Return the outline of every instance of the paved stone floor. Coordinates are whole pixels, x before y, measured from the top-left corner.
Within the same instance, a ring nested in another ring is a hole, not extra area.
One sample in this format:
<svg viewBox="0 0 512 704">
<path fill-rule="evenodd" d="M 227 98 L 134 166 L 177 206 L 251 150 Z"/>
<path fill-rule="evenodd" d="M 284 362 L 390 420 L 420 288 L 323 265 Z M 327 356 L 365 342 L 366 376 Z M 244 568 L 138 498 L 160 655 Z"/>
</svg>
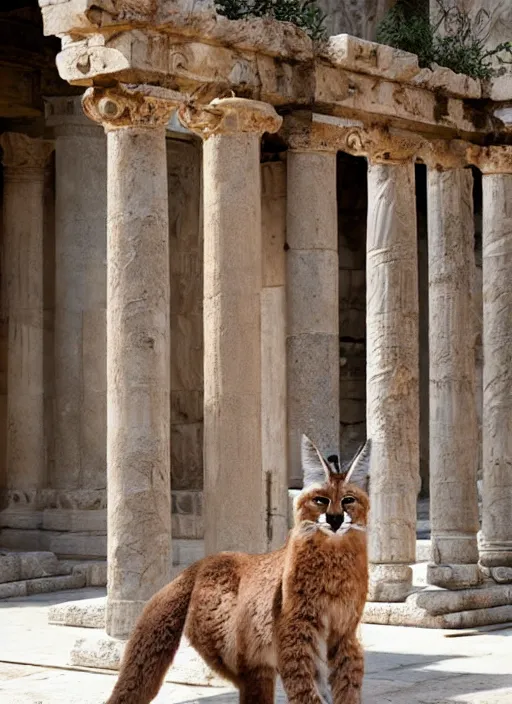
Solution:
<svg viewBox="0 0 512 704">
<path fill-rule="evenodd" d="M 447 632 L 407 628 L 363 625 L 362 635 L 366 650 L 366 668 L 364 704 L 449 704 L 512 704 L 512 628 L 478 635 L 459 637 L 446 637 Z M 66 669 L 70 650 L 76 639 L 87 634 L 88 629 L 47 625 L 47 611 L 50 604 L 103 595 L 103 590 L 88 589 L 0 601 L 0 704 L 101 704 L 105 701 L 113 686 L 115 675 Z M 155 702 L 159 704 L 234 704 L 239 701 L 232 689 L 187 687 L 166 683 Z M 285 697 L 279 694 L 277 702 L 285 704 Z"/>
</svg>

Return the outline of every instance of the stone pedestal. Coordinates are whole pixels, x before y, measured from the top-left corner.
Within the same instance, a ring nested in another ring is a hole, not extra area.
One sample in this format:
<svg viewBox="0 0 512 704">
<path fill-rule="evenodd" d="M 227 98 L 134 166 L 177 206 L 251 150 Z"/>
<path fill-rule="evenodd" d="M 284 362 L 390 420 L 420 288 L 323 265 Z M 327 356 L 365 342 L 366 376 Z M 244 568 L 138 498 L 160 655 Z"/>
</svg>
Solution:
<svg viewBox="0 0 512 704">
<path fill-rule="evenodd" d="M 302 471 L 300 457 L 300 438 L 305 433 L 314 441 L 324 455 L 339 454 L 339 309 L 338 280 L 339 276 L 336 181 L 336 151 L 306 151 L 288 150 L 287 171 L 288 190 L 287 197 L 287 360 L 288 448 L 290 468 L 290 485 L 295 488 L 302 488 Z"/>
<path fill-rule="evenodd" d="M 53 489 L 102 489 L 106 487 L 106 260 L 107 171 L 106 140 L 102 129 L 94 124 L 84 115 L 79 97 L 51 98 L 47 103 L 46 123 L 54 130 L 56 156 L 55 287 L 55 467 L 51 482 Z"/>
<path fill-rule="evenodd" d="M 260 149 L 260 138 L 264 131 L 275 132 L 282 122 L 272 107 L 264 103 L 233 98 L 214 101 L 203 110 L 185 109 L 179 112 L 183 124 L 203 136 L 204 240 L 204 370 L 205 548 L 207 554 L 225 550 L 264 552 L 268 546 L 268 509 L 267 490 L 262 461 L 262 345 L 261 322 L 262 258 Z"/>
<path fill-rule="evenodd" d="M 512 366 L 511 362 L 512 342 L 512 147 L 491 147 L 481 151 L 478 165 L 483 173 L 483 221 L 482 244 L 483 296 L 483 507 L 480 561 L 499 581 L 512 580 Z"/>
<path fill-rule="evenodd" d="M 459 168 L 447 170 L 432 168 L 428 172 L 429 278 L 430 440 L 430 517 L 432 529 L 432 561 L 428 573 L 428 582 L 438 586 L 460 588 L 479 583 L 477 533 L 479 527 L 477 490 L 478 434 L 476 407 L 473 309 L 474 247 L 474 229 L 472 193 L 473 179 L 470 170 Z"/>
<path fill-rule="evenodd" d="M 89 117 L 104 124 L 107 134 L 108 155 L 107 286 L 107 388 L 108 410 L 107 447 L 108 523 L 108 593 L 106 622 L 107 634 L 116 637 L 128 636 L 146 601 L 170 580 L 171 560 L 170 452 L 170 392 L 168 208 L 165 128 L 175 103 L 154 93 L 120 88 L 115 90 L 88 89 L 84 97 L 84 109 Z"/>
<path fill-rule="evenodd" d="M 410 566 L 415 560 L 416 534 L 416 501 L 419 488 L 419 387 L 418 338 L 418 286 L 414 164 L 412 159 L 393 163 L 370 163 L 368 175 L 367 284 L 367 436 L 372 439 L 371 502 L 369 545 L 370 575 L 370 601 L 402 601 L 411 588 L 412 574 Z"/>
<path fill-rule="evenodd" d="M 7 488 L 32 493 L 44 487 L 46 479 L 44 424 L 43 334 L 43 216 L 44 168 L 54 145 L 50 142 L 31 138 L 22 134 L 6 132 L 0 138 L 0 145 L 3 150 L 4 180 L 3 212 L 4 224 L 4 259 L 3 268 L 7 278 L 4 290 L 7 296 L 8 328 L 7 471 Z"/>
</svg>

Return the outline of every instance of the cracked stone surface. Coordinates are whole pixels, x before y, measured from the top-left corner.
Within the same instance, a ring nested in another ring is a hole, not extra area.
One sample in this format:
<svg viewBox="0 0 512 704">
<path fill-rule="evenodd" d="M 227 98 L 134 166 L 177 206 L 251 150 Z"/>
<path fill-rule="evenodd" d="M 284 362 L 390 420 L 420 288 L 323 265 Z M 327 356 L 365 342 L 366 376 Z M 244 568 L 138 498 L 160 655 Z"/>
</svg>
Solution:
<svg viewBox="0 0 512 704">
<path fill-rule="evenodd" d="M 512 670 L 510 664 L 512 628 L 465 637 L 446 637 L 443 630 L 428 631 L 410 628 L 363 625 L 361 630 L 366 652 L 366 669 L 363 704 L 509 704 L 512 700 Z M 3 637 L 0 641 L 0 704 L 100 704 L 105 702 L 113 687 L 115 675 L 68 670 L 70 651 L 77 638 L 91 633 L 91 629 L 62 627 L 48 624 L 48 611 L 51 606 L 73 599 L 90 599 L 104 595 L 104 589 L 85 589 L 7 600 L 0 603 L 0 619 Z M 185 686 L 166 682 L 155 700 L 155 704 L 237 704 L 239 695 L 230 688 Z M 276 697 L 276 704 L 287 704 L 281 689 Z"/>
</svg>

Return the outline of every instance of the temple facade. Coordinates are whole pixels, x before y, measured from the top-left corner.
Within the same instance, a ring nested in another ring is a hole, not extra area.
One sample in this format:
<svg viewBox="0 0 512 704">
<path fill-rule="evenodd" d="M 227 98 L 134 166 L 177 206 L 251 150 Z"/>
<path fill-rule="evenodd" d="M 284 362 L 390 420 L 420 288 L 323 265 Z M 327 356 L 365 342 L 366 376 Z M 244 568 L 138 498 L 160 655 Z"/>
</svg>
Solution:
<svg viewBox="0 0 512 704">
<path fill-rule="evenodd" d="M 370 555 L 371 585 L 365 618 L 370 622 L 457 628 L 512 620 L 512 74 L 481 82 L 442 68 L 420 69 L 416 56 L 374 43 L 376 24 L 393 2 L 328 3 L 331 37 L 316 45 L 297 27 L 267 19 L 231 21 L 217 14 L 211 2 L 94 0 L 20 0 L 6 3 L 0 13 L 0 145 L 2 149 L 0 384 L 0 598 L 38 590 L 109 583 L 105 620 L 108 636 L 125 639 L 146 600 L 185 565 L 218 550 L 268 551 L 283 544 L 289 527 L 291 495 L 301 486 L 300 435 L 306 432 L 324 453 L 347 459 L 366 436 L 372 439 Z M 486 39 L 493 46 L 512 30 L 511 13 L 497 0 L 491 4 Z M 429 505 L 430 541 L 418 542 L 418 498 Z M 25 553 L 41 555 L 34 572 L 23 568 Z"/>
</svg>

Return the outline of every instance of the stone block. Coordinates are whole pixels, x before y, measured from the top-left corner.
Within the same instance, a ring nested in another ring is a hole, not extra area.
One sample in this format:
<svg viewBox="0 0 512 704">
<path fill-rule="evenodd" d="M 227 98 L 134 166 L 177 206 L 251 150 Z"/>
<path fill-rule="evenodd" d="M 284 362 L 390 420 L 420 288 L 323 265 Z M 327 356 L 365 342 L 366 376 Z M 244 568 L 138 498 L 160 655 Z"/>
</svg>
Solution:
<svg viewBox="0 0 512 704">
<path fill-rule="evenodd" d="M 16 553 L 0 553 L 0 583 L 4 583 L 18 581 L 20 578 L 20 555 Z"/>
<path fill-rule="evenodd" d="M 464 564 L 444 565 L 429 563 L 427 570 L 427 579 L 429 583 L 441 587 L 451 589 L 463 589 L 480 584 L 482 580 L 482 575 L 477 564 Z"/>
<path fill-rule="evenodd" d="M 30 580 L 36 578 L 53 576 L 62 574 L 58 560 L 55 554 L 51 552 L 28 552 L 20 554 L 20 580 Z"/>
<path fill-rule="evenodd" d="M 203 423 L 191 423 L 181 425 L 175 424 L 171 426 L 171 485 L 174 490 L 201 490 L 203 483 Z"/>
<path fill-rule="evenodd" d="M 86 586 L 85 575 L 76 572 L 75 574 L 26 580 L 26 592 L 27 596 L 37 594 L 47 593 L 69 589 L 78 589 Z"/>
<path fill-rule="evenodd" d="M 48 612 L 48 622 L 53 625 L 57 625 L 92 628 L 105 628 L 106 597 L 100 598 L 88 599 L 77 601 L 67 602 L 51 606 Z"/>
<path fill-rule="evenodd" d="M 17 597 L 23 597 L 27 596 L 27 581 L 17 581 L 3 584 L 0 584 L 0 599 L 12 598 Z"/>
<path fill-rule="evenodd" d="M 123 654 L 127 642 L 111 638 L 102 632 L 97 633 L 93 632 L 85 638 L 81 638 L 77 640 L 71 652 L 71 664 L 75 666 L 113 670 L 118 670 Z M 173 683 L 200 686 L 225 687 L 227 683 L 212 671 L 192 647 L 184 636 L 172 664 L 166 675 L 165 680 Z"/>
<path fill-rule="evenodd" d="M 288 443 L 290 464 L 294 486 L 302 486 L 302 473 L 300 459 L 300 435 L 305 432 L 324 453 L 339 452 L 339 348 L 338 335 L 320 334 L 306 335 L 290 336 L 287 340 L 288 427 L 290 429 Z"/>
<path fill-rule="evenodd" d="M 50 549 L 61 557 L 100 558 L 105 558 L 107 553 L 107 539 L 106 535 L 91 535 L 84 533 L 72 533 L 48 533 L 48 541 Z"/>
<path fill-rule="evenodd" d="M 173 540 L 173 564 L 182 566 L 185 565 L 190 565 L 202 559 L 205 555 L 204 541 L 196 539 L 179 539 L 177 540 Z"/>
<path fill-rule="evenodd" d="M 262 183 L 262 268 L 263 286 L 284 286 L 286 279 L 286 258 L 285 253 L 286 231 L 286 165 L 282 162 L 268 162 L 261 165 Z"/>
<path fill-rule="evenodd" d="M 53 531 L 66 531 L 79 532 L 94 531 L 101 532 L 106 534 L 107 524 L 107 520 L 106 509 L 92 510 L 66 509 L 46 509 L 43 513 L 43 526 L 44 530 Z"/>
<path fill-rule="evenodd" d="M 485 586 L 480 588 L 466 589 L 455 591 L 429 587 L 409 597 L 410 601 L 434 616 L 457 612 L 498 607 L 512 604 L 512 586 L 499 585 Z"/>
<path fill-rule="evenodd" d="M 22 507 L 19 510 L 14 507 L 10 507 L 0 512 L 0 528 L 8 528 L 26 530 L 34 530 L 40 528 L 42 524 L 42 512 L 32 508 Z"/>
<path fill-rule="evenodd" d="M 410 592 L 412 587 L 412 570 L 410 566 L 402 564 L 370 564 L 370 573 L 368 595 L 369 601 L 386 602 L 403 602 Z"/>
<path fill-rule="evenodd" d="M 201 315 L 202 309 L 202 276 L 203 264 L 198 250 L 199 240 L 196 232 L 194 245 L 196 251 L 179 251 L 171 253 L 170 266 L 171 310 L 173 314 L 186 316 L 193 315 Z"/>
<path fill-rule="evenodd" d="M 512 584 L 512 567 L 501 566 L 490 568 L 490 574 L 493 580 L 499 584 Z"/>
<path fill-rule="evenodd" d="M 418 57 L 414 54 L 387 46 L 368 41 L 346 34 L 341 34 L 330 37 L 321 51 L 321 55 L 335 65 L 350 70 L 384 77 L 391 80 L 408 81 L 419 73 Z"/>
<path fill-rule="evenodd" d="M 102 587 L 107 586 L 107 562 L 102 560 L 103 561 L 61 561 L 61 565 L 67 565 L 70 572 L 85 575 L 86 586 L 91 587 L 95 586 Z"/>
<path fill-rule="evenodd" d="M 337 254 L 334 250 L 320 249 L 296 250 L 291 248 L 287 253 L 287 278 L 297 283 L 287 291 L 288 323 L 287 331 L 290 336 L 315 333 L 328 334 L 337 332 L 339 323 L 338 296 L 338 259 Z"/>
</svg>

